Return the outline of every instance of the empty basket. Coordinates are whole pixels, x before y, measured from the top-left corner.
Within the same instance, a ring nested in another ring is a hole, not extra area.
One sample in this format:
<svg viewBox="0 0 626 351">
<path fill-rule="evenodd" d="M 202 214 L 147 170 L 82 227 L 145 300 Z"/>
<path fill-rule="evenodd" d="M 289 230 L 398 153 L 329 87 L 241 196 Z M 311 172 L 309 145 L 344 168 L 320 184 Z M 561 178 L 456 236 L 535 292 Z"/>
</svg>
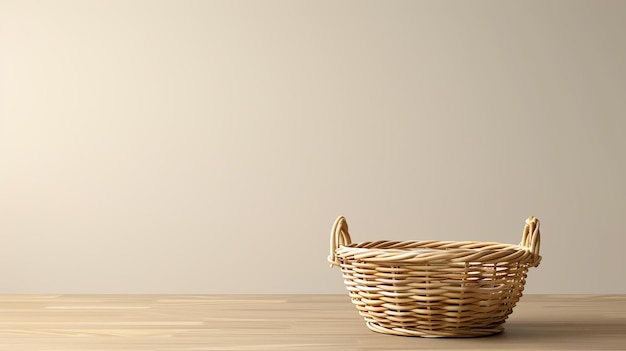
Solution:
<svg viewBox="0 0 626 351">
<path fill-rule="evenodd" d="M 542 259 L 539 253 L 540 242 L 539 221 L 532 216 L 527 219 L 520 245 L 516 245 L 488 242 L 462 241 L 384 241 L 352 243 L 345 218 L 340 216 L 334 223 L 331 234 L 329 263 L 340 266 L 349 295 L 371 330 L 382 333 L 406 336 L 439 337 L 471 337 L 495 334 L 503 331 L 503 324 L 522 295 L 529 267 L 537 267 Z"/>
</svg>

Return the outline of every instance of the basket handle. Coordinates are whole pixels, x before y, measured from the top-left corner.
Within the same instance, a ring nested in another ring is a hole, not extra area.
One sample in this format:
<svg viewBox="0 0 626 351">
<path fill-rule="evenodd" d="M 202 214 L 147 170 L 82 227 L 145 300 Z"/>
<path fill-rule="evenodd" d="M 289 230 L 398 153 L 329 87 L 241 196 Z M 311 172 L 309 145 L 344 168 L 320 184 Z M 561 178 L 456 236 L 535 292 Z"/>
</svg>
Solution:
<svg viewBox="0 0 626 351">
<path fill-rule="evenodd" d="M 533 266 L 537 266 L 541 260 L 541 256 L 539 255 L 540 249 L 540 223 L 538 219 L 532 216 L 531 216 L 524 222 L 526 223 L 524 229 L 522 239 L 520 243 L 520 246 L 528 248 L 530 253 L 535 257 L 535 262 L 533 262 Z"/>
<path fill-rule="evenodd" d="M 330 264 L 331 262 L 331 267 L 335 266 L 339 266 L 336 253 L 337 248 L 341 245 L 349 245 L 351 242 L 351 238 L 349 234 L 347 221 L 343 216 L 339 216 L 334 223 L 331 231 L 330 242 L 330 254 L 327 259 Z"/>
</svg>

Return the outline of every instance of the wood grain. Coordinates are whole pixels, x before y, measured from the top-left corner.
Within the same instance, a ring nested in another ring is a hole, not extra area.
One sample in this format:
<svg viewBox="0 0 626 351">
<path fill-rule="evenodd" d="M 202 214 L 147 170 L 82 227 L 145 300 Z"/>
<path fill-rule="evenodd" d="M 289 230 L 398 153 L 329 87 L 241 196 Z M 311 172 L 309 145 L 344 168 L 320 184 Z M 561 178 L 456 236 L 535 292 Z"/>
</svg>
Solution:
<svg viewBox="0 0 626 351">
<path fill-rule="evenodd" d="M 524 296 L 505 325 L 505 332 L 495 336 L 467 339 L 429 339 L 393 336 L 374 333 L 368 329 L 346 295 L 233 295 L 225 296 L 203 295 L 0 295 L 0 350 L 22 351 L 107 350 L 207 351 L 212 350 L 494 350 L 626 350 L 626 295 L 532 295 Z"/>
</svg>

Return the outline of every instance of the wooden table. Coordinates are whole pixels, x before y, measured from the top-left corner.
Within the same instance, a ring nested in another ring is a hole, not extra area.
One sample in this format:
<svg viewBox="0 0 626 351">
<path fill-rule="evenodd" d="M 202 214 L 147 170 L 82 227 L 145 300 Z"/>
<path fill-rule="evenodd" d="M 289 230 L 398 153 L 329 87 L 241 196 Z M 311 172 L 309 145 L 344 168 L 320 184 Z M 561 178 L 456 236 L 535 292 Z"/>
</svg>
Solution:
<svg viewBox="0 0 626 351">
<path fill-rule="evenodd" d="M 626 350 L 626 295 L 530 295 L 524 296 L 507 322 L 505 332 L 495 336 L 467 339 L 434 339 L 401 337 L 378 334 L 368 330 L 346 295 L 267 295 L 261 296 L 239 295 L 218 296 L 210 295 L 62 295 L 58 296 L 26 295 L 0 295 L 0 349 L 13 351 L 112 350 L 206 351 L 213 350 L 478 350 Z"/>
</svg>

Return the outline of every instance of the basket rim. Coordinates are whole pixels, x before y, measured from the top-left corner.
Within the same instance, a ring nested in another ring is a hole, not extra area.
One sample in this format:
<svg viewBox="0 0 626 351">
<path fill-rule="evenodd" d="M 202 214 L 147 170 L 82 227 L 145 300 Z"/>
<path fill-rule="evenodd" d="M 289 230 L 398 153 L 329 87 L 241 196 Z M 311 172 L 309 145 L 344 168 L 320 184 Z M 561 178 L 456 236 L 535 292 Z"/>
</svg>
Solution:
<svg viewBox="0 0 626 351">
<path fill-rule="evenodd" d="M 336 251 L 338 259 L 351 259 L 371 263 L 387 264 L 399 263 L 462 262 L 466 263 L 470 262 L 487 263 L 530 263 L 537 264 L 542 258 L 535 254 L 527 247 L 519 245 L 496 242 L 426 240 L 414 241 L 396 241 L 383 240 L 379 241 L 373 241 L 357 242 L 346 245 L 340 245 Z"/>
</svg>

